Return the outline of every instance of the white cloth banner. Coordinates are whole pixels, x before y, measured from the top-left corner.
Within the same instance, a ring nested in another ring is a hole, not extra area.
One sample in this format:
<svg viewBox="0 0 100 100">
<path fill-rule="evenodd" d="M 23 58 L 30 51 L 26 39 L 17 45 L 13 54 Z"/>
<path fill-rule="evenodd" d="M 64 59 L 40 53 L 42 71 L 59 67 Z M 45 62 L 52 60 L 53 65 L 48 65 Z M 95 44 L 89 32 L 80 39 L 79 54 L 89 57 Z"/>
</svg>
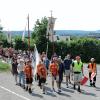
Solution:
<svg viewBox="0 0 100 100">
<path fill-rule="evenodd" d="M 23 32 L 22 37 L 22 41 L 24 41 L 26 30 L 26 26 L 25 29 Z"/>
<path fill-rule="evenodd" d="M 32 61 L 32 65 L 34 68 L 34 77 L 37 73 L 37 65 L 38 65 L 40 60 L 40 56 L 36 47 L 36 44 L 35 46 L 33 56 Z"/>
</svg>

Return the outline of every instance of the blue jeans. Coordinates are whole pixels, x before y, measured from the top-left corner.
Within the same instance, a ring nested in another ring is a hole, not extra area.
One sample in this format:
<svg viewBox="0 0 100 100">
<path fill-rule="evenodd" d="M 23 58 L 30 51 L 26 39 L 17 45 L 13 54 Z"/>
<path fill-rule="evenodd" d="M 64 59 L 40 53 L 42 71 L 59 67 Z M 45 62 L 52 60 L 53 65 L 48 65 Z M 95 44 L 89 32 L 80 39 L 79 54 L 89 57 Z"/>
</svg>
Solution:
<svg viewBox="0 0 100 100">
<path fill-rule="evenodd" d="M 22 85 L 25 85 L 25 76 L 23 71 L 19 72 L 19 84 L 21 84 L 21 79 L 22 81 Z"/>
</svg>

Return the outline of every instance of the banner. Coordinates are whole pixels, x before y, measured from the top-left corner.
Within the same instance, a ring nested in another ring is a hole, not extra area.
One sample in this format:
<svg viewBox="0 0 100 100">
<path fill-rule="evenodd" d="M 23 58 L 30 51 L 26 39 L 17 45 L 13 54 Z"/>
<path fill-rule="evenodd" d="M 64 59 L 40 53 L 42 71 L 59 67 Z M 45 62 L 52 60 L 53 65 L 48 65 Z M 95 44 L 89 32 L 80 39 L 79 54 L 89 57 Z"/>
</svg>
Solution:
<svg viewBox="0 0 100 100">
<path fill-rule="evenodd" d="M 12 38 L 11 33 L 9 30 L 7 34 L 7 39 L 8 43 L 11 43 L 12 42 Z"/>
<path fill-rule="evenodd" d="M 50 16 L 48 20 L 47 31 L 47 39 L 49 36 L 49 39 L 52 43 L 54 40 L 54 36 L 53 38 L 54 32 L 54 27 L 56 18 L 51 17 Z"/>
<path fill-rule="evenodd" d="M 32 59 L 32 65 L 34 69 L 34 76 L 36 76 L 37 72 L 37 65 L 38 65 L 40 60 L 40 56 L 36 47 L 36 44 L 34 50 L 34 51 Z"/>
<path fill-rule="evenodd" d="M 23 32 L 22 37 L 22 41 L 24 41 L 25 37 L 26 30 L 26 26 L 25 29 Z"/>
</svg>

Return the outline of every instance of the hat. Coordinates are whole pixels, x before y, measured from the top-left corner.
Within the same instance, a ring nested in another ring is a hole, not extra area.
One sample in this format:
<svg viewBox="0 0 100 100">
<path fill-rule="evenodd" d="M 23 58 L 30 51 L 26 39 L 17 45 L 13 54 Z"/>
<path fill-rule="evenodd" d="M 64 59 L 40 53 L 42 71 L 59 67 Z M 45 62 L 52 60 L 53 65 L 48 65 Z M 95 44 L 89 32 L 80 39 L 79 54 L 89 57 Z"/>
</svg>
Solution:
<svg viewBox="0 0 100 100">
<path fill-rule="evenodd" d="M 93 59 L 92 57 L 90 61 L 95 61 L 94 57 Z"/>
</svg>

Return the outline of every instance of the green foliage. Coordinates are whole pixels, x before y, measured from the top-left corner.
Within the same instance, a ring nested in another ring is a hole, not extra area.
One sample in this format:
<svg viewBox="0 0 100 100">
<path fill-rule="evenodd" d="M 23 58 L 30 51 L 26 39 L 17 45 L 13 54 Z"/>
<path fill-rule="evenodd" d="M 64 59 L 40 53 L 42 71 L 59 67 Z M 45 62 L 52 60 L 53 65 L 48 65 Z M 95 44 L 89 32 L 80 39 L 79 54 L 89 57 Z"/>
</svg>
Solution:
<svg viewBox="0 0 100 100">
<path fill-rule="evenodd" d="M 63 59 L 65 55 L 66 57 L 66 54 L 70 53 L 74 59 L 76 55 L 80 55 L 83 61 L 85 62 L 89 62 L 90 58 L 93 57 L 96 59 L 96 62 L 100 63 L 100 59 L 99 61 L 100 57 L 100 40 L 85 38 L 81 38 L 83 39 L 72 40 L 69 45 L 67 42 L 63 43 L 65 42 L 61 42 L 57 43 L 56 47 L 56 51 L 58 55 L 62 55 Z"/>
<path fill-rule="evenodd" d="M 46 35 L 47 25 L 48 21 L 46 17 L 45 17 L 41 19 L 41 22 L 39 19 L 37 20 L 34 28 L 32 34 L 32 39 L 34 39 L 36 44 L 39 51 L 39 52 L 46 51 L 47 42 Z"/>
<path fill-rule="evenodd" d="M 8 43 L 7 39 L 3 39 L 5 40 L 2 40 L 2 44 L 4 48 L 9 47 L 13 47 L 13 45 L 9 43 Z"/>
<path fill-rule="evenodd" d="M 28 50 L 28 46 L 27 41 L 25 41 L 23 42 L 21 37 L 16 37 L 15 40 L 15 49 L 18 50 Z"/>
</svg>

